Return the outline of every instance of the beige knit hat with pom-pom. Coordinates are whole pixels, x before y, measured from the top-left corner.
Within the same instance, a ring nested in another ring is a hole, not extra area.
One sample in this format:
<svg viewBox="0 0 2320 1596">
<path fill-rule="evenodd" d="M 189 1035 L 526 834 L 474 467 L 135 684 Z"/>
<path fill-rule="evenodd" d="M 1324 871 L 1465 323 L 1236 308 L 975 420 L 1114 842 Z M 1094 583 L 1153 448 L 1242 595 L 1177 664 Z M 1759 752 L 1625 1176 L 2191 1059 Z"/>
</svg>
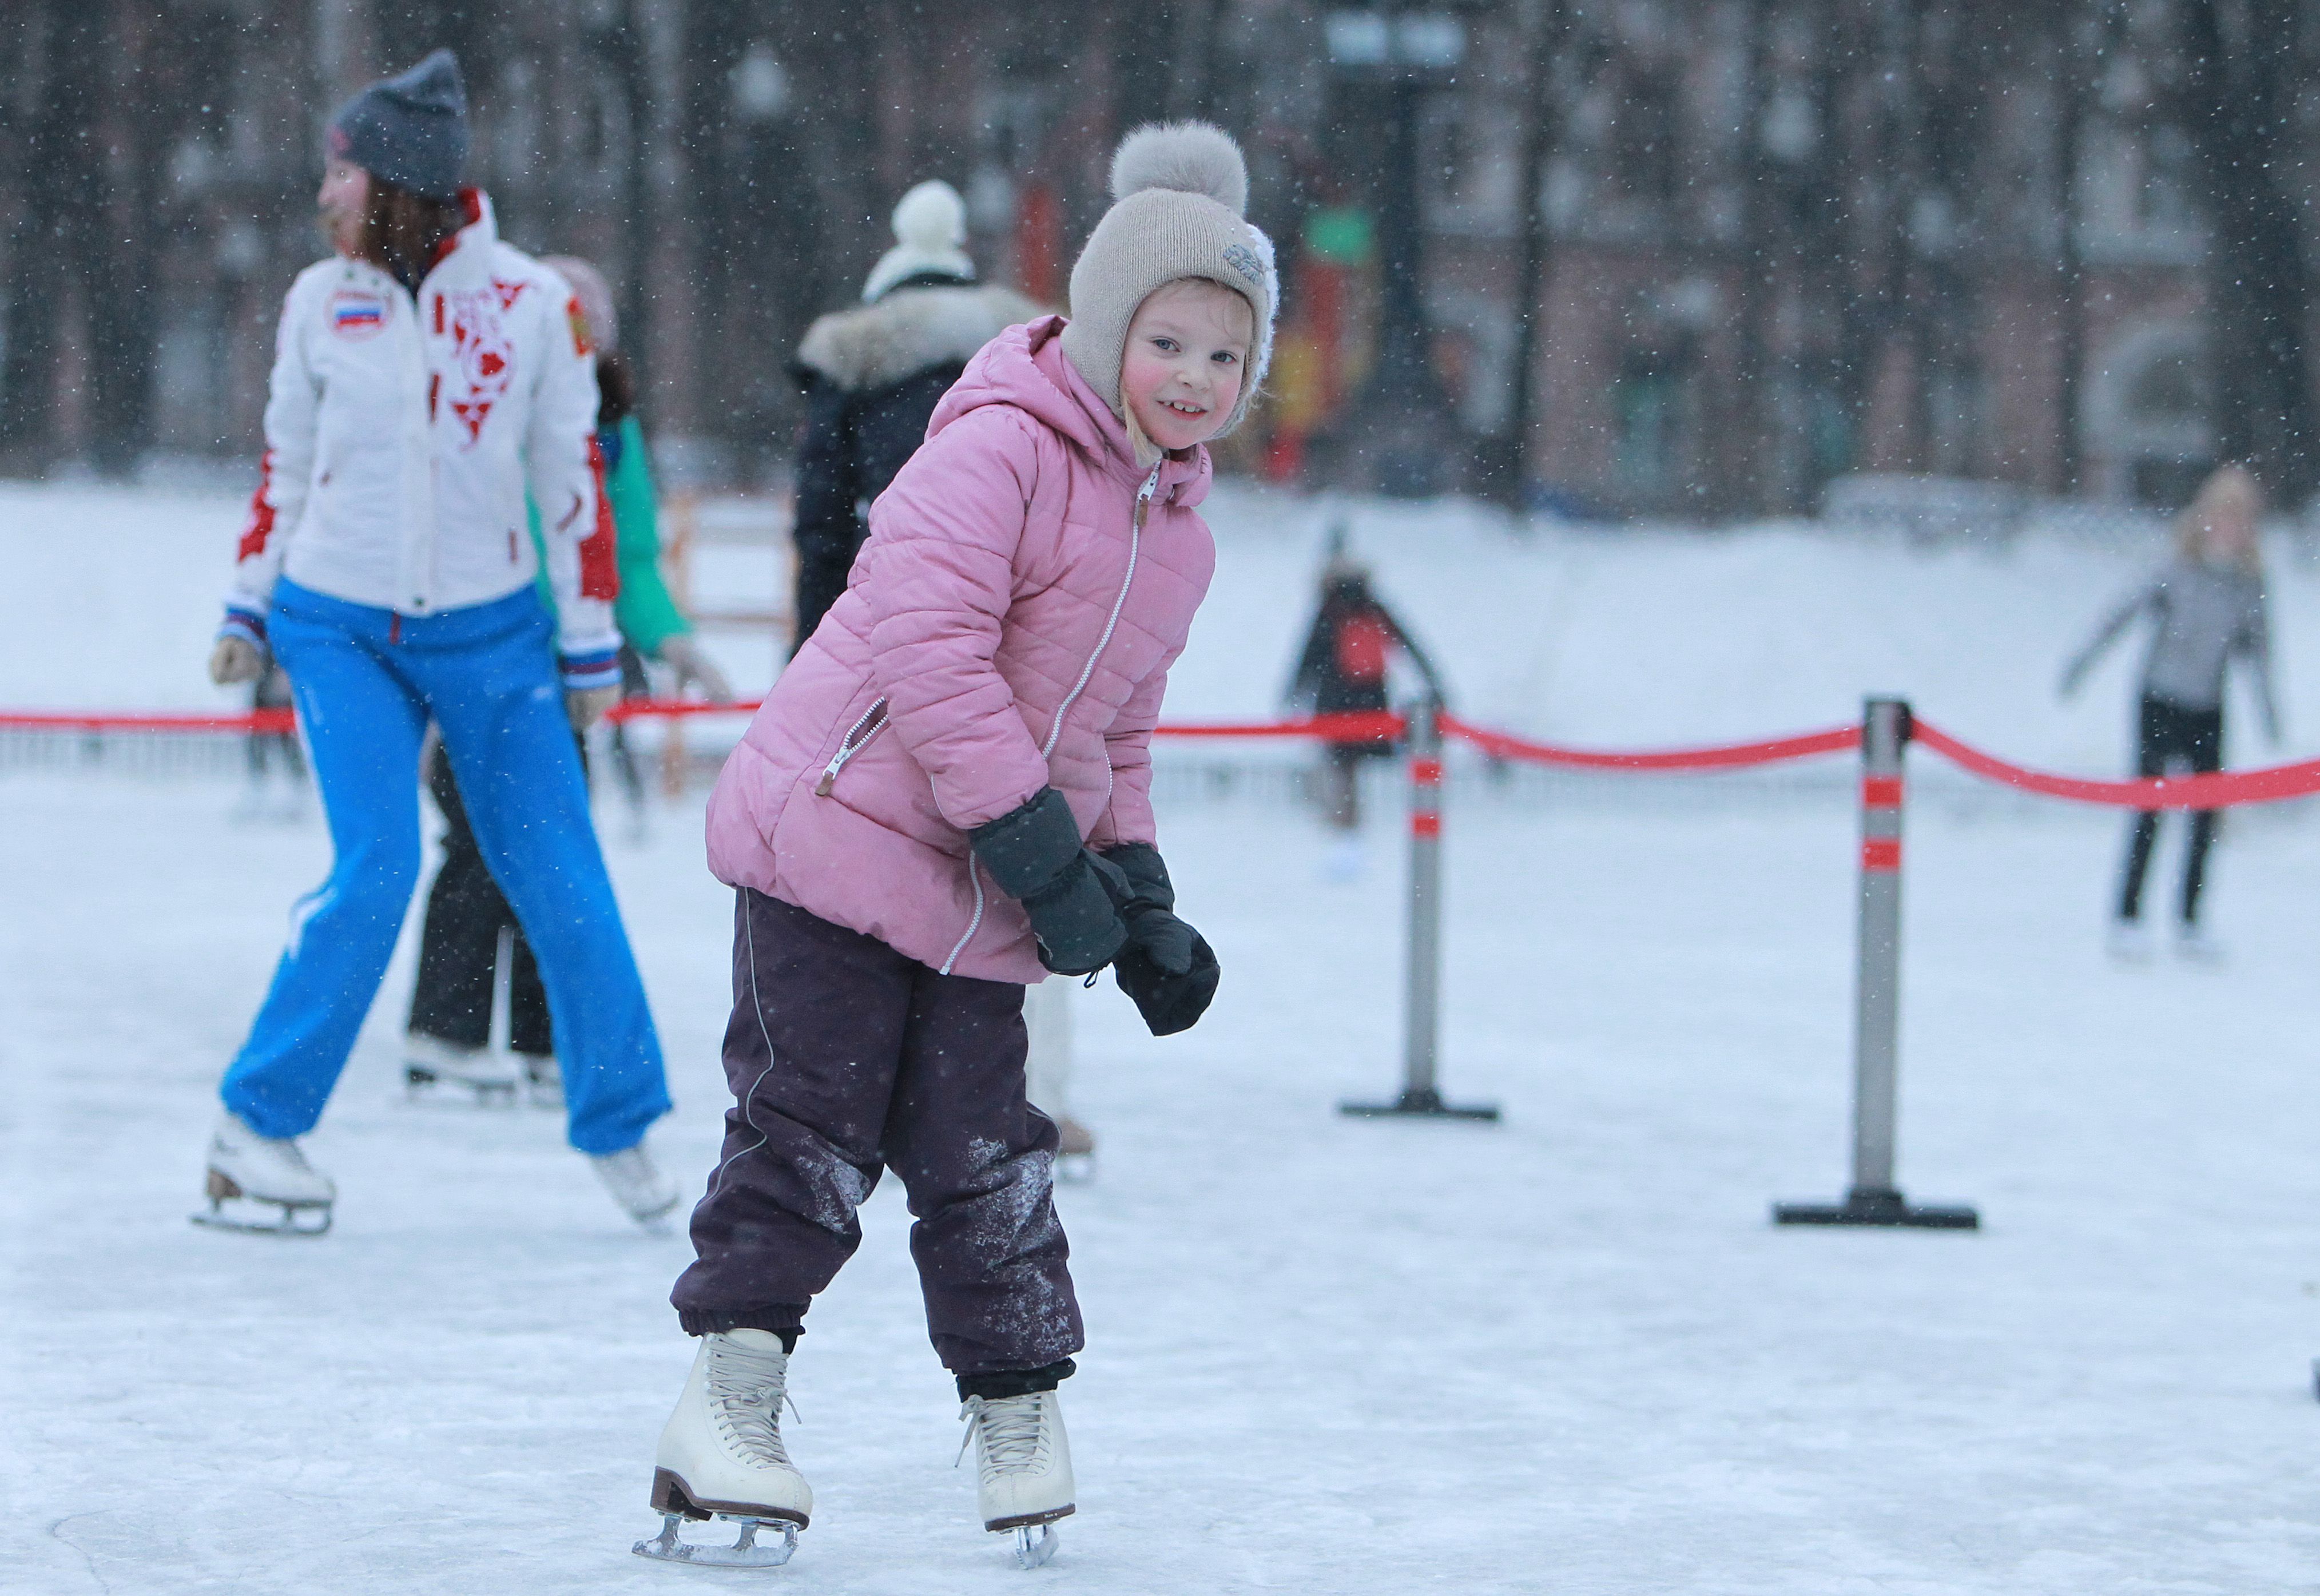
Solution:
<svg viewBox="0 0 2320 1596">
<path fill-rule="evenodd" d="M 1141 127 L 1124 138 L 1112 161 L 1110 187 L 1116 202 L 1096 226 L 1073 270 L 1069 286 L 1071 319 L 1061 338 L 1065 354 L 1116 413 L 1123 413 L 1119 376 L 1128 325 L 1146 296 L 1171 282 L 1191 277 L 1211 280 L 1244 296 L 1253 310 L 1255 344 L 1236 405 L 1218 438 L 1239 426 L 1267 373 L 1278 288 L 1273 246 L 1263 231 L 1244 219 L 1249 183 L 1240 150 L 1224 131 L 1203 122 L 1185 122 Z"/>
</svg>

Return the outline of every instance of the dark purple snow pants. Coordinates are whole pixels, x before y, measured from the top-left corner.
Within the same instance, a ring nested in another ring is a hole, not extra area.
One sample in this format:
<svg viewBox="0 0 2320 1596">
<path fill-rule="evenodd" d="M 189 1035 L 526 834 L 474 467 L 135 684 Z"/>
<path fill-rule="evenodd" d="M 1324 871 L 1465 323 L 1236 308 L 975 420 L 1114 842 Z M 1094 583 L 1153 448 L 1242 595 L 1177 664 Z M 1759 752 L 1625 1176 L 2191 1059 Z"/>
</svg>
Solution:
<svg viewBox="0 0 2320 1596">
<path fill-rule="evenodd" d="M 697 1257 L 671 1293 L 687 1332 L 798 1329 L 811 1299 L 827 1286 L 862 1239 L 856 1211 L 886 1167 L 902 1178 L 915 1222 L 911 1237 L 934 1347 L 945 1366 L 960 1375 L 1042 1368 L 1081 1350 L 1083 1334 L 1051 1189 L 1057 1129 L 1026 1100 L 1022 986 L 939 974 L 876 940 L 744 887 L 737 896 L 733 1009 L 722 1056 L 734 1096 L 721 1157 L 690 1224 Z"/>
</svg>

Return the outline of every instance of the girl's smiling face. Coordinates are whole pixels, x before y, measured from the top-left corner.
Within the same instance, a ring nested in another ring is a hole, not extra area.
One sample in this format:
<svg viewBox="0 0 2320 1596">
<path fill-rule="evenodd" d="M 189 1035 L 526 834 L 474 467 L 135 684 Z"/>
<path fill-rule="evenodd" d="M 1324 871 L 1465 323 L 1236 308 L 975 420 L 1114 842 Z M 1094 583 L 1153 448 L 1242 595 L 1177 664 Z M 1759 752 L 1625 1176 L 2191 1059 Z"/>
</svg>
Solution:
<svg viewBox="0 0 2320 1596">
<path fill-rule="evenodd" d="M 1121 362 L 1122 404 L 1146 439 L 1165 451 L 1186 449 L 1214 437 L 1233 413 L 1243 386 L 1255 317 L 1248 302 L 1237 293 L 1206 278 L 1183 278 L 1165 285 L 1146 298 L 1131 321 Z"/>
</svg>

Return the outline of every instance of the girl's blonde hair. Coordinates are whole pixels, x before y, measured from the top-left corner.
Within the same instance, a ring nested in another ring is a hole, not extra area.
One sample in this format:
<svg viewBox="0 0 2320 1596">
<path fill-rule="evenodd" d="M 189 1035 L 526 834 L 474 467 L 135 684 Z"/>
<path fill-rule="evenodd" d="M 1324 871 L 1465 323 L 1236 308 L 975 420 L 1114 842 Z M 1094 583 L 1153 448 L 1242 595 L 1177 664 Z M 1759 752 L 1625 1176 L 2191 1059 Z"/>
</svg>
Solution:
<svg viewBox="0 0 2320 1596">
<path fill-rule="evenodd" d="M 2236 507 L 2243 516 L 2248 533 L 2238 552 L 2238 560 L 2248 571 L 2261 572 L 2260 527 L 2266 505 L 2261 485 L 2247 467 L 2235 462 L 2224 464 L 2208 476 L 2185 509 L 2175 518 L 2174 529 L 2179 555 L 2196 563 L 2207 558 L 2207 525 L 2217 512 Z"/>
</svg>

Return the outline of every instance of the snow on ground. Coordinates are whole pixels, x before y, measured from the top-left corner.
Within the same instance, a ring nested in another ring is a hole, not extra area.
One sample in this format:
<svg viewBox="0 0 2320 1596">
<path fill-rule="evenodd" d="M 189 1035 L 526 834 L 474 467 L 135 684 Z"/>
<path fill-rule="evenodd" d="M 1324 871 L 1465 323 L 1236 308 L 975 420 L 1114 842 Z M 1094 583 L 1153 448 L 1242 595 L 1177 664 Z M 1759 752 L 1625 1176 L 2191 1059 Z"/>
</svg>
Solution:
<svg viewBox="0 0 2320 1596">
<path fill-rule="evenodd" d="M 1508 730 L 1615 748 L 1770 735 L 1853 718 L 1865 692 L 1909 694 L 1926 716 L 2011 757 L 2093 773 L 2123 767 L 2139 644 L 2121 646 L 2071 705 L 2053 697 L 2062 664 L 2117 596 L 2151 570 L 2162 547 L 2147 523 L 2034 531 L 2002 548 L 1914 549 L 1889 535 L 1790 521 L 1725 531 L 1513 528 L 1501 517 L 1465 503 L 1421 507 L 1319 500 L 1228 483 L 1209 502 L 1220 551 L 1218 581 L 1172 682 L 1168 712 L 1180 719 L 1264 716 L 1275 709 L 1310 617 L 1328 526 L 1342 518 L 1383 594 L 1440 658 L 1462 712 Z M 0 701 L 32 707 L 224 707 L 240 696 L 210 687 L 202 673 L 243 507 L 228 494 L 0 484 L 0 548 L 29 598 L 0 637 Z M 2319 565 L 2304 544 L 2275 539 L 2271 573 L 2289 756 L 2320 752 Z M 700 595 L 761 604 L 776 583 L 777 552 L 711 546 L 701 550 Z M 760 693 L 771 679 L 775 650 L 762 637 L 720 632 L 711 640 L 741 691 Z M 2270 760 L 2245 718 L 2232 755 L 2241 764 Z"/>
<path fill-rule="evenodd" d="M 1844 1177 L 1852 828 L 1834 793 L 1716 813 L 1469 798 L 1452 815 L 1446 1071 L 1452 1095 L 1502 1102 L 1499 1128 L 1349 1121 L 1332 1104 L 1392 1085 L 1399 1022 L 1393 815 L 1377 814 L 1365 880 L 1323 886 L 1318 831 L 1285 804 L 1172 803 L 1163 821 L 1184 899 L 1228 971 L 1214 1014 L 1189 1037 L 1155 1043 L 1109 985 L 1083 998 L 1079 1102 L 1104 1140 L 1098 1180 L 1062 1192 L 1092 1342 L 1068 1394 L 1083 1504 L 1052 1569 L 1025 1576 L 974 1521 L 947 1384 L 925 1344 L 892 1183 L 869 1202 L 866 1246 L 815 1311 L 797 1362 L 795 1446 L 820 1502 L 795 1563 L 773 1575 L 711 1574 L 636 1561 L 654 1439 L 690 1354 L 663 1299 L 685 1243 L 632 1232 L 540 1113 L 405 1105 L 396 1078 L 408 944 L 312 1150 L 341 1183 L 340 1225 L 325 1240 L 285 1243 L 189 1228 L 215 1078 L 260 995 L 288 903 L 324 866 L 321 827 L 231 824 L 232 784 L 17 775 L 2 781 L 0 1198 L 0 1583 L 22 1592 L 804 1591 L 1517 1591 L 1721 1596 L 2304 1592 L 2320 1549 L 2305 1359 L 2320 1347 L 2310 1127 L 2320 1114 L 2308 944 L 2320 845 L 2293 821 L 2237 826 L 2216 872 L 2226 967 L 2109 968 L 2093 938 L 2115 823 L 2059 808 L 1989 816 L 1924 805 L 1910 857 L 1902 1177 L 1914 1194 L 1980 1202 L 1981 1235 L 1782 1232 L 1765 1222 L 1769 1199 L 1835 1195 Z M 656 1139 L 689 1181 L 706 1174 L 719 1129 L 729 903 L 699 866 L 696 801 L 633 843 L 607 812 L 610 854 L 668 1047 L 679 1110 Z"/>
</svg>

